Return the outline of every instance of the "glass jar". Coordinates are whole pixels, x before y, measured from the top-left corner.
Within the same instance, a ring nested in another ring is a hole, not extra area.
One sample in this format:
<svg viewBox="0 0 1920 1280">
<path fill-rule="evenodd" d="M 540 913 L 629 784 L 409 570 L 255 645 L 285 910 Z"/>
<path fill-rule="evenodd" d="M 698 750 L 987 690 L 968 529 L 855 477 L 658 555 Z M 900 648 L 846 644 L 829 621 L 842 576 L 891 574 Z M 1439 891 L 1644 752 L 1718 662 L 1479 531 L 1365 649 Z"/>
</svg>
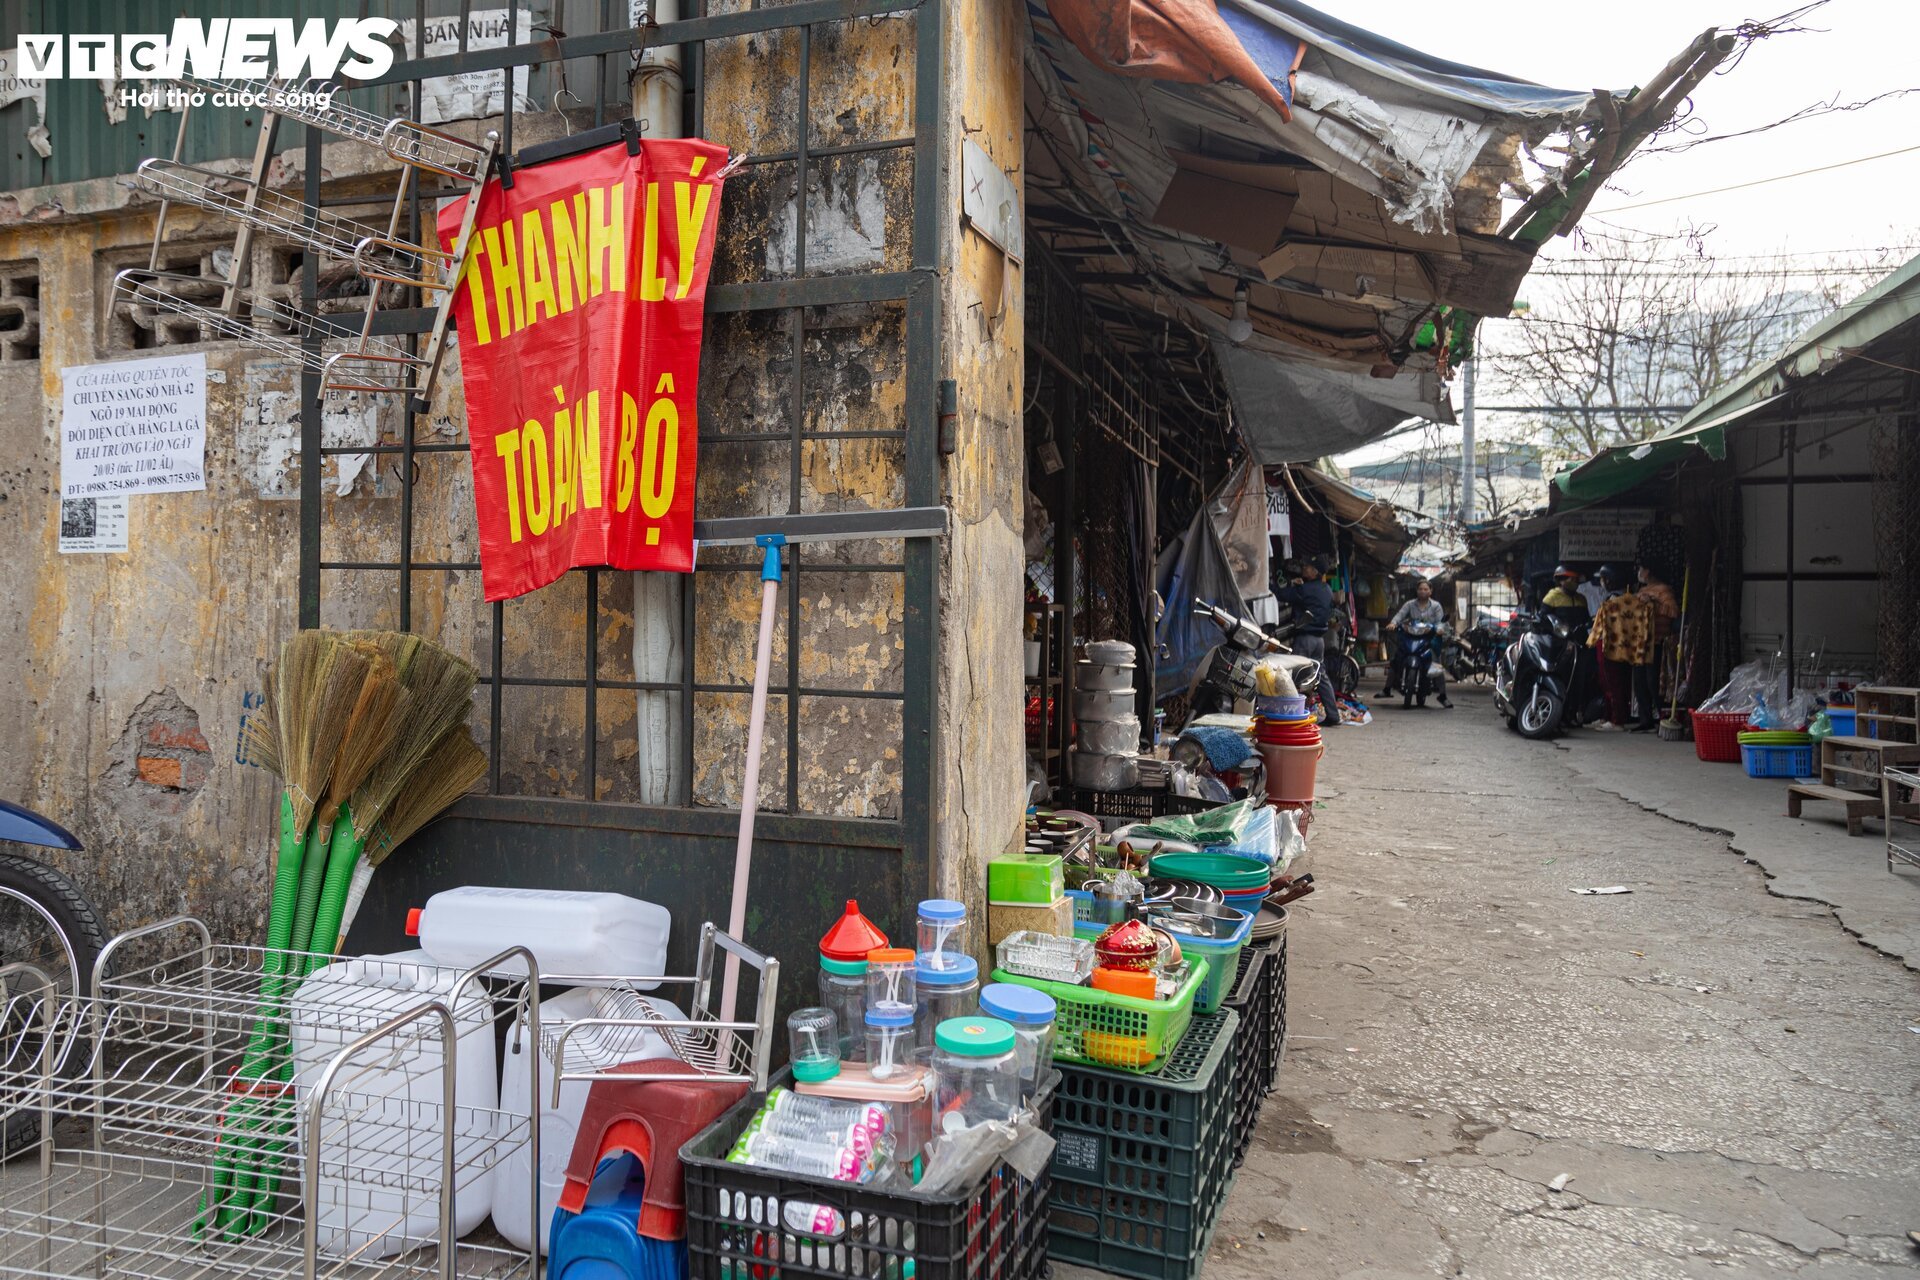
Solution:
<svg viewBox="0 0 1920 1280">
<path fill-rule="evenodd" d="M 947 1019 L 936 1028 L 934 1058 L 937 1132 L 947 1133 L 993 1121 L 1009 1121 L 1021 1108 L 1021 1081 L 1014 1028 L 1000 1019 L 985 1017 Z"/>
<path fill-rule="evenodd" d="M 842 1062 L 863 1061 L 864 1051 L 863 1035 L 867 961 L 836 960 L 822 955 L 818 987 L 820 1005 L 832 1011 L 836 1016 Z"/>
<path fill-rule="evenodd" d="M 965 904 L 954 900 L 933 899 L 920 902 L 918 908 L 918 950 L 923 966 L 945 968 L 968 956 L 968 931 Z"/>
<path fill-rule="evenodd" d="M 839 1074 L 841 1062 L 841 1041 L 835 1011 L 825 1007 L 810 1007 L 794 1011 L 787 1019 L 789 1038 L 789 1058 L 795 1080 L 806 1082 L 818 1082 L 833 1079 Z"/>
<path fill-rule="evenodd" d="M 915 952 L 902 948 L 882 948 L 869 952 L 865 994 L 866 1009 L 912 1015 L 916 1009 Z"/>
<path fill-rule="evenodd" d="M 981 1015 L 1002 1020 L 1013 1028 L 1016 1039 L 1015 1047 L 1020 1069 L 1022 1102 L 1030 1101 L 1052 1069 L 1052 1049 L 1057 1008 L 1055 1000 L 1044 992 L 1015 983 L 994 983 L 983 987 L 978 995 Z"/>
<path fill-rule="evenodd" d="M 924 1047 L 931 1048 L 935 1042 L 935 1030 L 942 1021 L 978 1015 L 978 966 L 971 957 L 963 955 L 952 958 L 953 963 L 943 967 L 932 967 L 924 955 L 917 960 L 915 975 L 918 1041 Z"/>
<path fill-rule="evenodd" d="M 875 1080 L 886 1080 L 912 1067 L 911 1056 L 914 1039 L 914 1009 L 875 1009 L 867 1010 L 865 1017 L 865 1053 L 868 1070 Z"/>
</svg>

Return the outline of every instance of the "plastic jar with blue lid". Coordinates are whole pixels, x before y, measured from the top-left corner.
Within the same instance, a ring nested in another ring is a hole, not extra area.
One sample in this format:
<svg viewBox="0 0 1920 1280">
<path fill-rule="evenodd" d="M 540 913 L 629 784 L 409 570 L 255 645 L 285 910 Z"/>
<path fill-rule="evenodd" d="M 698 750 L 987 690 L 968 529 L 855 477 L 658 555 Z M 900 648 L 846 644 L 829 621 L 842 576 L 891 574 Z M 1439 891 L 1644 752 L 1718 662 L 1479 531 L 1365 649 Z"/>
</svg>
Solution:
<svg viewBox="0 0 1920 1280">
<path fill-rule="evenodd" d="M 969 955 L 948 957 L 948 964 L 938 966 L 930 964 L 924 955 L 917 961 L 915 974 L 918 1041 L 922 1047 L 932 1048 L 939 1023 L 955 1018 L 978 1015 L 978 965 Z"/>
<path fill-rule="evenodd" d="M 1044 992 L 1015 983 L 993 983 L 980 989 L 978 1001 L 981 1015 L 1007 1022 L 1014 1030 L 1022 1083 L 1022 1101 L 1030 1101 L 1052 1068 L 1052 1053 L 1057 1007 L 1055 1000 Z"/>
<path fill-rule="evenodd" d="M 965 905 L 957 900 L 931 899 L 918 903 L 917 950 L 922 964 L 936 968 L 949 968 L 968 956 L 968 923 Z"/>
</svg>

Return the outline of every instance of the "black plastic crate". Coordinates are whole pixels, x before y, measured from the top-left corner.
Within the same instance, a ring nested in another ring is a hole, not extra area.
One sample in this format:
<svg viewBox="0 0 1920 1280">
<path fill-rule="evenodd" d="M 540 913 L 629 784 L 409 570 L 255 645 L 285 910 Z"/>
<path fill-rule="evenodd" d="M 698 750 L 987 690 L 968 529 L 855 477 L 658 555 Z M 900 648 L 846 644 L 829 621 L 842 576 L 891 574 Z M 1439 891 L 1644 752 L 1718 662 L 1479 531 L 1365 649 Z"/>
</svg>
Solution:
<svg viewBox="0 0 1920 1280">
<path fill-rule="evenodd" d="M 1064 798 L 1059 807 L 1086 813 L 1108 822 L 1144 822 L 1161 816 L 1197 814 L 1219 807 L 1217 802 L 1178 795 L 1168 788 L 1140 788 L 1110 792 L 1070 787 L 1061 793 Z"/>
<path fill-rule="evenodd" d="M 1232 1161 L 1237 1168 L 1250 1148 L 1259 1113 L 1269 1086 L 1269 1067 L 1274 1049 L 1267 981 L 1268 956 L 1265 948 L 1243 947 L 1235 983 L 1223 1005 L 1241 1018 L 1236 1035 L 1234 1080 L 1236 1145 Z"/>
<path fill-rule="evenodd" d="M 841 1280 L 1042 1280 L 1048 1270 L 1047 1202 L 1050 1173 L 1028 1182 L 1002 1163 L 966 1193 L 942 1198 L 879 1191 L 862 1185 L 817 1178 L 728 1161 L 725 1157 L 765 1099 L 764 1094 L 751 1094 L 680 1149 L 685 1178 L 690 1276 L 702 1280 L 792 1280 L 797 1276 Z M 783 1228 L 781 1212 L 789 1202 L 832 1207 L 848 1225 L 841 1237 L 829 1241 Z M 1049 1088 L 1035 1101 L 1042 1128 L 1049 1127 L 1057 1093 Z M 790 1073 L 784 1070 L 771 1083 L 790 1086 Z"/>
<path fill-rule="evenodd" d="M 1266 1087 L 1269 1092 L 1276 1086 L 1280 1066 L 1284 1062 L 1287 1040 L 1287 965 L 1289 929 L 1285 929 L 1275 938 L 1261 944 L 1267 955 L 1265 980 L 1269 1004 L 1272 1045 Z"/>
<path fill-rule="evenodd" d="M 1049 1250 L 1054 1258 L 1141 1280 L 1188 1280 L 1198 1268 L 1231 1184 L 1235 1144 L 1235 1048 L 1240 1017 L 1225 1010 L 1196 1018 L 1160 1070 L 1146 1075 L 1064 1065 L 1054 1112 L 1054 1151 Z"/>
</svg>

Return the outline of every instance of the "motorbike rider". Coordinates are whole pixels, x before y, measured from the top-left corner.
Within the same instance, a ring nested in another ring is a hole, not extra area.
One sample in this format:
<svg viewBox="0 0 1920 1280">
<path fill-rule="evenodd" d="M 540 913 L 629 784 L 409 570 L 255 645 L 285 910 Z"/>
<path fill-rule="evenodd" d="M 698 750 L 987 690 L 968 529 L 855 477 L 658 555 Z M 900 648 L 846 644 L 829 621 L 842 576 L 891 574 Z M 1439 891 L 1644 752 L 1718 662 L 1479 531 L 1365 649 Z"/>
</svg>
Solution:
<svg viewBox="0 0 1920 1280">
<path fill-rule="evenodd" d="M 1423 580 L 1417 583 L 1415 597 L 1403 603 L 1387 625 L 1387 631 L 1396 632 L 1404 623 L 1413 622 L 1430 623 L 1437 627 L 1445 626 L 1446 608 L 1433 598 L 1433 589 L 1430 582 Z M 1452 710 L 1452 704 L 1447 695 L 1443 676 L 1435 675 L 1430 678 L 1439 706 Z M 1399 678 L 1412 680 L 1417 688 L 1418 673 L 1403 673 Z"/>
<path fill-rule="evenodd" d="M 1339 711 L 1332 693 L 1332 679 L 1326 675 L 1327 637 L 1335 607 L 1334 594 L 1323 578 L 1323 566 L 1318 556 L 1299 564 L 1300 574 L 1276 593 L 1278 600 L 1294 609 L 1295 631 L 1288 643 L 1296 655 L 1320 661 L 1323 677 L 1317 682 L 1318 696 L 1324 710 L 1320 723 L 1324 726 L 1339 724 Z"/>
<path fill-rule="evenodd" d="M 1544 595 L 1541 601 L 1542 607 L 1552 611 L 1570 625 L 1586 621 L 1589 616 L 1588 604 L 1578 591 L 1580 574 L 1563 564 L 1556 567 L 1553 576 L 1553 585 Z"/>
</svg>

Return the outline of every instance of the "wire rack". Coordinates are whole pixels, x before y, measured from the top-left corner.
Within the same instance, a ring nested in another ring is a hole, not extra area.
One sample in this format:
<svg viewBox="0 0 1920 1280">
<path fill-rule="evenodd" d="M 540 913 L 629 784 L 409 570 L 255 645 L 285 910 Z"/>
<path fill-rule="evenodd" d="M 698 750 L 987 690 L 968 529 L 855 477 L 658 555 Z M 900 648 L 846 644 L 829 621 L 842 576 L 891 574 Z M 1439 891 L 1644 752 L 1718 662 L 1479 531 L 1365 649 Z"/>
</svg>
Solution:
<svg viewBox="0 0 1920 1280">
<path fill-rule="evenodd" d="M 0 1197 L 0 1277 L 353 1277 L 535 1277 L 535 1261 L 522 1250 L 459 1240 L 486 1216 L 503 1162 L 523 1149 L 538 1168 L 538 1130 L 529 1120 L 542 1083 L 535 1063 L 524 1111 L 501 1108 L 495 1069 L 496 1029 L 538 1015 L 538 970 L 525 950 L 508 951 L 473 972 L 405 962 L 287 956 L 289 973 L 315 969 L 277 1001 L 262 994 L 282 956 L 256 948 L 216 945 L 199 921 L 179 917 L 114 939 L 101 954 L 90 995 L 42 1004 L 8 1014 L 5 1025 L 39 1022 L 40 1034 L 9 1037 L 0 1066 L 0 1096 L 27 1101 L 42 1116 L 39 1181 L 8 1180 Z M 66 1028 L 80 1049 L 56 1067 L 54 1052 Z"/>
<path fill-rule="evenodd" d="M 1885 810 L 1886 848 L 1888 871 L 1893 872 L 1901 864 L 1920 868 L 1920 819 L 1914 816 L 1913 805 L 1920 800 L 1920 770 L 1888 766 L 1883 768 L 1882 779 Z"/>
<path fill-rule="evenodd" d="M 187 204 L 228 218 L 266 234 L 291 241 L 328 256 L 354 262 L 364 276 L 439 289 L 451 255 L 392 239 L 386 230 L 334 214 L 240 176 L 164 158 L 143 160 L 136 170 L 135 184 L 145 193 L 164 200 Z M 385 203 L 383 196 L 368 201 Z"/>
<path fill-rule="evenodd" d="M 593 1016 L 542 1026 L 540 1044 L 556 1102 L 561 1084 L 570 1081 L 613 1081 L 686 1080 L 688 1072 L 713 1083 L 742 1083 L 757 1092 L 765 1090 L 771 1062 L 779 964 L 708 923 L 702 926 L 696 971 L 692 977 L 635 978 L 598 975 L 547 977 L 552 983 L 590 985 L 600 988 Z M 710 1014 L 716 971 L 728 955 L 758 972 L 757 995 L 751 1021 L 722 1021 Z M 667 1018 L 649 1003 L 642 992 L 672 992 L 686 987 L 688 1018 Z M 648 1065 L 662 1046 L 681 1066 L 655 1069 Z"/>
<path fill-rule="evenodd" d="M 406 119 L 377 116 L 348 104 L 327 82 L 237 80 L 187 76 L 179 82 L 187 90 L 228 95 L 251 95 L 246 99 L 228 96 L 224 101 L 257 101 L 260 109 L 334 135 L 376 147 L 399 163 L 447 177 L 470 182 L 483 180 L 492 156 L 491 148 Z"/>
<path fill-rule="evenodd" d="M 230 311 L 223 301 L 232 286 L 213 278 L 133 267 L 115 274 L 114 292 L 140 312 L 172 314 L 196 322 L 206 334 L 240 341 L 324 377 L 330 390 L 387 393 L 420 392 L 427 361 L 409 354 L 404 347 L 379 337 L 344 335 L 336 323 L 310 314 L 280 300 L 242 289 Z M 315 337 L 325 346 L 310 350 L 306 341 Z"/>
</svg>

